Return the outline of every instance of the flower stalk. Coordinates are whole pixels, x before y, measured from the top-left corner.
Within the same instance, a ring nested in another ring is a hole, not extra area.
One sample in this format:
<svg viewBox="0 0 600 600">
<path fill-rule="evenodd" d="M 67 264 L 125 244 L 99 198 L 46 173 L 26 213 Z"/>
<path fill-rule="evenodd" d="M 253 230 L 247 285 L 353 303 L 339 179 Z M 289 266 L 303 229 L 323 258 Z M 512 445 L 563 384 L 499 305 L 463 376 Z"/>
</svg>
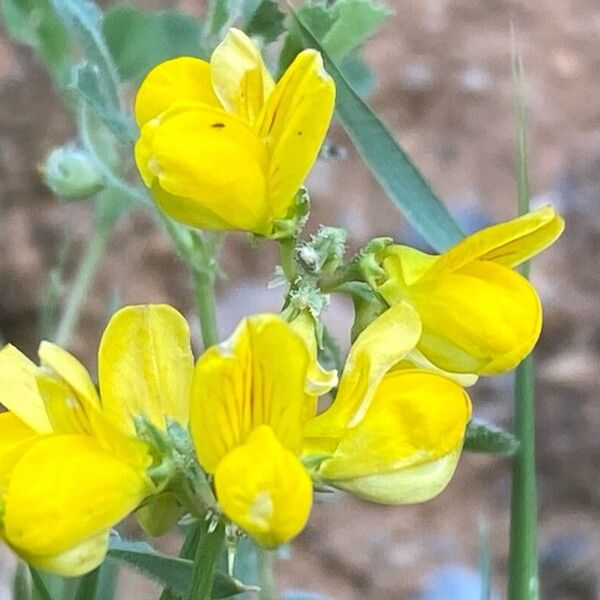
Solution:
<svg viewBox="0 0 600 600">
<path fill-rule="evenodd" d="M 211 600 L 211 595 L 213 584 L 215 568 L 225 539 L 225 528 L 223 523 L 220 519 L 216 524 L 210 517 L 202 523 L 194 557 L 194 569 L 192 575 L 192 580 L 188 597 L 189 600 Z"/>
<path fill-rule="evenodd" d="M 104 216 L 100 215 L 101 209 L 98 208 L 94 221 L 90 238 L 72 284 L 67 295 L 65 306 L 54 335 L 54 341 L 59 345 L 64 346 L 68 345 L 77 323 L 96 273 L 105 253 L 107 245 L 118 218 L 116 215 Z"/>
<path fill-rule="evenodd" d="M 516 372 L 514 406 L 514 431 L 520 445 L 513 462 L 512 481 L 508 595 L 509 600 L 537 600 L 539 596 L 538 552 L 537 541 L 537 494 L 535 452 L 535 438 L 534 363 L 533 358 L 530 354 L 519 365 Z M 517 130 L 518 208 L 519 214 L 525 214 L 529 209 L 529 190 L 525 114 L 522 92 L 522 64 L 520 55 L 515 51 L 513 55 L 513 72 L 515 103 L 515 118 Z M 521 273 L 525 278 L 529 273 L 529 262 L 522 264 Z"/>
</svg>

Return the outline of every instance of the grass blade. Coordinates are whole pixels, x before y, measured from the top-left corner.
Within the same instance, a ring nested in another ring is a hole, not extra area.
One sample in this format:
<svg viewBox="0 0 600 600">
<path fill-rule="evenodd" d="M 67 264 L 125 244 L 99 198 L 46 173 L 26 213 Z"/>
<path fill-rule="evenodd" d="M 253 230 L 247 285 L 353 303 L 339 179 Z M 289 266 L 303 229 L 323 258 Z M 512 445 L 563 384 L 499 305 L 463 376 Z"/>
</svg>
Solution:
<svg viewBox="0 0 600 600">
<path fill-rule="evenodd" d="M 322 54 L 326 69 L 335 81 L 337 90 L 336 113 L 356 148 L 381 186 L 410 223 L 435 250 L 442 251 L 460 240 L 463 234 L 451 215 L 407 154 L 396 141 L 380 120 L 353 89 L 299 14 L 294 13 L 294 19 L 304 39 L 305 46 L 317 49 Z"/>
<path fill-rule="evenodd" d="M 54 600 L 46 585 L 43 578 L 40 573 L 34 568 L 30 566 L 30 571 L 32 582 L 32 600 Z"/>
<path fill-rule="evenodd" d="M 537 494 L 535 460 L 535 415 L 534 392 L 534 367 L 533 358 L 530 354 L 518 367 L 516 373 L 514 407 L 514 433 L 520 444 L 513 461 L 508 596 L 509 600 L 537 600 L 539 596 L 539 583 L 537 545 Z M 520 55 L 513 50 L 513 72 L 515 103 L 515 117 L 517 133 L 518 203 L 519 215 L 529 211 L 529 191 L 525 111 L 522 93 L 522 64 Z M 528 264 L 521 269 L 522 274 L 527 277 L 529 272 Z"/>
</svg>

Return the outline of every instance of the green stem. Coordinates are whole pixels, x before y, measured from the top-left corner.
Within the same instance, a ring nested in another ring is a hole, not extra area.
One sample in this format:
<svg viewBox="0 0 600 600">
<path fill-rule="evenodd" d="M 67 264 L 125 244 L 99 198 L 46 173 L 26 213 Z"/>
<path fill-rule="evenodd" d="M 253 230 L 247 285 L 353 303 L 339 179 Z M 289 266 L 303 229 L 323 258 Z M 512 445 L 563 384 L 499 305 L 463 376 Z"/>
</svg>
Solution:
<svg viewBox="0 0 600 600">
<path fill-rule="evenodd" d="M 191 273 L 195 292 L 197 308 L 199 317 L 202 336 L 205 348 L 213 345 L 218 342 L 218 335 L 216 319 L 214 276 L 210 273 L 203 270 L 196 270 L 192 268 Z"/>
<path fill-rule="evenodd" d="M 260 588 L 260 592 L 259 596 L 260 600 L 277 600 L 277 592 L 275 584 L 273 571 L 274 565 L 274 552 L 267 550 L 256 546 L 258 578 Z"/>
<path fill-rule="evenodd" d="M 59 345 L 64 346 L 68 344 L 81 312 L 98 267 L 104 255 L 110 235 L 115 224 L 115 220 L 109 219 L 100 219 L 96 218 L 91 235 L 74 279 L 69 291 L 65 306 L 54 336 L 54 341 Z"/>
<path fill-rule="evenodd" d="M 289 282 L 293 282 L 295 279 L 297 274 L 295 260 L 295 255 L 297 239 L 293 237 L 290 237 L 279 240 L 280 250 L 280 254 L 281 266 L 285 276 Z"/>
<path fill-rule="evenodd" d="M 531 354 L 518 367 L 516 373 L 514 407 L 514 431 L 520 445 L 513 462 L 512 483 L 508 595 L 509 600 L 537 600 L 539 596 L 538 554 L 537 541 L 537 502 L 535 450 L 534 362 Z M 524 102 L 522 96 L 522 68 L 521 59 L 515 49 L 513 53 L 513 72 L 515 99 L 515 118 L 517 129 L 518 209 L 519 214 L 523 214 L 529 210 L 529 186 Z M 529 267 L 526 262 L 519 271 L 527 278 L 529 271 Z"/>
<path fill-rule="evenodd" d="M 534 393 L 534 366 L 533 357 L 529 356 L 517 367 L 515 391 L 515 434 L 521 445 L 514 458 L 512 478 L 512 488 L 508 599 L 513 600 L 536 600 L 539 596 L 537 545 L 537 502 L 535 456 L 535 416 Z"/>
<path fill-rule="evenodd" d="M 188 599 L 191 600 L 211 600 L 216 565 L 225 539 L 225 529 L 224 524 L 220 519 L 215 528 L 209 519 L 203 523 L 200 537 L 196 546 L 194 558 L 194 566 Z"/>
<path fill-rule="evenodd" d="M 194 558 L 201 539 L 201 528 L 205 525 L 201 522 L 196 522 L 191 527 L 184 541 L 179 553 L 179 557 L 190 560 Z M 180 600 L 180 597 L 170 590 L 166 588 L 162 593 L 159 600 Z"/>
</svg>

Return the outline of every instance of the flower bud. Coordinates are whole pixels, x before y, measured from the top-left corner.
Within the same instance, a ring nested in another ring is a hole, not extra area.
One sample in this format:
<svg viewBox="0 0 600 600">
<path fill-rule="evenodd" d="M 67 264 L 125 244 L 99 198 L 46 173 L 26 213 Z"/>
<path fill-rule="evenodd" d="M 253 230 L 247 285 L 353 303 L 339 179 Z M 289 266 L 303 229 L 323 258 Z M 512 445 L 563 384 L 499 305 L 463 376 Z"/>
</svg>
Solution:
<svg viewBox="0 0 600 600">
<path fill-rule="evenodd" d="M 66 199 L 73 200 L 83 199 L 93 195 L 100 191 L 104 186 L 103 178 L 92 158 L 87 152 L 70 144 L 69 146 L 56 148 L 50 153 L 41 169 L 44 181 L 55 194 Z"/>
</svg>

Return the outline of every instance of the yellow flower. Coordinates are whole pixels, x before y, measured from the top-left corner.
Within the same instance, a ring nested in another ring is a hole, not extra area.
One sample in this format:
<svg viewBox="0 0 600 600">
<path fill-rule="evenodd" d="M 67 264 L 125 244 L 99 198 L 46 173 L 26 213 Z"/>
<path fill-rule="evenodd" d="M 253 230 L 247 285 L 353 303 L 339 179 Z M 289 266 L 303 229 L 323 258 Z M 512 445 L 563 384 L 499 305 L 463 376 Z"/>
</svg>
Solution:
<svg viewBox="0 0 600 600">
<path fill-rule="evenodd" d="M 280 316 L 265 314 L 244 319 L 229 340 L 206 351 L 197 362 L 193 380 L 190 413 L 191 430 L 200 463 L 207 472 L 213 475 L 217 498 L 226 516 L 243 528 L 263 546 L 274 547 L 292 538 L 304 527 L 312 505 L 312 484 L 308 473 L 298 458 L 302 442 L 302 426 L 316 411 L 316 399 L 309 380 L 314 367 L 308 348 L 302 339 Z"/>
<path fill-rule="evenodd" d="M 446 377 L 424 369 L 392 370 L 414 347 L 421 334 L 420 320 L 415 310 L 405 302 L 392 307 L 369 325 L 359 336 L 350 351 L 335 400 L 329 409 L 308 422 L 304 429 L 303 458 L 307 464 L 314 464 L 314 476 L 322 482 L 344 490 L 367 500 L 387 504 L 417 503 L 432 498 L 444 489 L 454 473 L 461 451 L 466 427 L 471 415 L 470 400 L 460 385 Z"/>
<path fill-rule="evenodd" d="M 243 32 L 232 28 L 226 38 L 214 52 L 209 63 L 196 58 L 182 57 L 163 62 L 150 72 L 138 91 L 135 104 L 135 116 L 141 131 L 135 150 L 136 163 L 145 183 L 150 189 L 159 207 L 171 217 L 188 225 L 218 230 L 239 229 L 267 236 L 272 234 L 275 221 L 293 216 L 294 198 L 315 160 L 332 116 L 335 92 L 333 82 L 324 70 L 321 56 L 311 49 L 301 52 L 276 84 L 267 70 L 257 48 Z"/>
<path fill-rule="evenodd" d="M 106 328 L 99 351 L 101 401 L 87 371 L 74 357 L 54 344 L 43 341 L 39 348 L 40 368 L 36 366 L 13 346 L 6 346 L 0 352 L 0 403 L 10 411 L 0 414 L 0 536 L 25 560 L 36 567 L 67 576 L 75 576 L 92 570 L 105 558 L 110 528 L 132 511 L 146 498 L 160 491 L 146 472 L 152 463 L 149 445 L 135 438 L 134 418 L 143 415 L 158 427 L 166 428 L 166 419 L 181 419 L 185 425 L 193 364 L 186 321 L 171 307 L 156 305 L 124 308 L 115 315 Z"/>
<path fill-rule="evenodd" d="M 422 325 L 422 334 L 413 357 L 416 364 L 432 363 L 436 368 L 455 373 L 491 375 L 512 369 L 531 351 L 539 336 L 542 320 L 542 311 L 537 292 L 526 279 L 511 269 L 537 254 L 557 239 L 564 227 L 563 219 L 548 206 L 515 219 L 486 228 L 469 236 L 439 256 L 433 256 L 405 246 L 391 245 L 382 250 L 377 257 L 387 275 L 371 283 L 390 306 L 407 300 L 418 312 Z"/>
<path fill-rule="evenodd" d="M 310 471 L 315 479 L 373 501 L 393 504 L 423 501 L 441 491 L 451 477 L 458 460 L 470 411 L 470 401 L 460 386 L 449 378 L 422 370 L 389 371 L 416 345 L 422 330 L 416 311 L 404 302 L 391 308 L 365 329 L 351 349 L 335 402 L 327 411 L 317 416 L 316 397 L 335 385 L 335 375 L 315 367 L 316 351 L 313 322 L 307 315 L 301 315 L 300 322 L 290 325 L 275 315 L 255 315 L 244 320 L 228 341 L 207 351 L 197 362 L 193 380 L 190 413 L 191 430 L 201 466 L 213 477 L 218 500 L 226 516 L 248 532 L 262 545 L 271 548 L 294 537 L 304 526 L 310 513 L 312 492 Z"/>
</svg>

